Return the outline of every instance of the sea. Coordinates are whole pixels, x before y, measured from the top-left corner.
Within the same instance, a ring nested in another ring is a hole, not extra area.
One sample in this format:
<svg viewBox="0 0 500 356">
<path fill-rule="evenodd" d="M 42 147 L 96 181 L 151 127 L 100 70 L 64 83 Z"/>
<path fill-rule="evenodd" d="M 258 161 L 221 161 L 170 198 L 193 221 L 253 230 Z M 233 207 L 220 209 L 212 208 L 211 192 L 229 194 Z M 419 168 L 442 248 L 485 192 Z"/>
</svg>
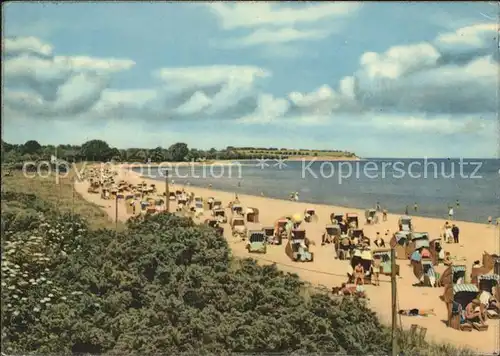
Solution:
<svg viewBox="0 0 500 356">
<path fill-rule="evenodd" d="M 292 193 L 298 192 L 299 201 L 349 207 L 362 209 L 375 208 L 378 203 L 390 213 L 403 214 L 407 208 L 409 214 L 428 217 L 447 218 L 449 207 L 453 207 L 455 220 L 486 223 L 490 215 L 494 219 L 500 216 L 500 159 L 430 159 L 424 158 L 404 159 L 367 158 L 357 161 L 327 161 L 249 160 L 235 161 L 230 164 L 148 167 L 135 167 L 133 170 L 153 179 L 165 181 L 165 172 L 169 170 L 169 180 L 176 184 L 204 187 L 211 185 L 212 189 L 282 199 L 289 199 Z"/>
</svg>

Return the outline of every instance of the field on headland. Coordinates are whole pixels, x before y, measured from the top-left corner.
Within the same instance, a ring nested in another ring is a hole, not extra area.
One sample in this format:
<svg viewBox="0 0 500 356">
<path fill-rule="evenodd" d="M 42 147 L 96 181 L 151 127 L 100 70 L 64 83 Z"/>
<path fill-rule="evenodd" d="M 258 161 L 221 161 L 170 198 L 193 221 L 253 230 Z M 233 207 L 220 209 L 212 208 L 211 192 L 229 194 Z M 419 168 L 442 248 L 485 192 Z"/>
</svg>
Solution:
<svg viewBox="0 0 500 356">
<path fill-rule="evenodd" d="M 235 153 L 238 156 L 244 157 L 263 158 L 273 159 L 280 158 L 290 160 L 303 160 L 301 159 L 310 160 L 330 161 L 343 160 L 357 160 L 358 158 L 354 153 L 338 150 L 316 150 L 312 149 L 276 148 L 260 148 L 246 147 L 242 148 L 236 147 L 228 147 L 228 150 Z"/>
</svg>

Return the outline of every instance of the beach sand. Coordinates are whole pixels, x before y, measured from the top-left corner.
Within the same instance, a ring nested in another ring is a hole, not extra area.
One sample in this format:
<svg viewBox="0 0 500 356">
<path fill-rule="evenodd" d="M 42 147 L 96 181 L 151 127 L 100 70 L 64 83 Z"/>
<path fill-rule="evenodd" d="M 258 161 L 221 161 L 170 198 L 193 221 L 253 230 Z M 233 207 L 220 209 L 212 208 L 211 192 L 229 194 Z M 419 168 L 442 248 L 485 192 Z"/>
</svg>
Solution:
<svg viewBox="0 0 500 356">
<path fill-rule="evenodd" d="M 270 246 L 265 255 L 249 254 L 245 247 L 245 242 L 231 236 L 229 225 L 224 223 L 224 234 L 235 256 L 240 257 L 251 257 L 263 263 L 276 263 L 281 270 L 298 274 L 303 280 L 330 288 L 346 281 L 348 262 L 334 259 L 336 255 L 332 245 L 321 246 L 321 237 L 332 212 L 351 212 L 359 214 L 360 227 L 364 229 L 365 234 L 373 240 L 377 231 L 384 237 L 385 230 L 390 230 L 391 234 L 398 229 L 398 215 L 388 214 L 388 220 L 375 225 L 364 225 L 364 211 L 355 209 L 274 199 L 263 197 L 238 194 L 239 199 L 244 208 L 251 207 L 259 208 L 260 214 L 260 224 L 248 223 L 249 229 L 265 226 L 273 226 L 275 220 L 284 215 L 304 212 L 307 207 L 314 207 L 319 218 L 316 222 L 302 224 L 306 230 L 308 238 L 316 243 L 310 248 L 314 255 L 314 261 L 310 263 L 292 262 L 285 253 L 285 243 L 280 246 Z M 446 305 L 439 298 L 443 293 L 444 288 L 413 287 L 412 284 L 417 282 L 407 260 L 397 260 L 401 270 L 397 285 L 398 301 L 398 309 L 425 309 L 434 308 L 437 315 L 428 317 L 398 317 L 398 321 L 407 330 L 412 323 L 428 329 L 426 340 L 448 343 L 458 346 L 466 346 L 474 349 L 481 353 L 491 353 L 500 351 L 500 321 L 488 320 L 489 329 L 485 332 L 462 332 L 447 327 L 445 323 L 447 316 Z M 460 221 L 456 222 L 460 229 L 460 244 L 445 244 L 445 250 L 451 252 L 452 256 L 465 258 L 469 275 L 473 260 L 482 260 L 483 251 L 498 254 L 500 242 L 498 227 L 482 224 Z M 390 277 L 381 275 L 381 286 L 366 286 L 370 306 L 378 315 L 382 321 L 390 325 L 391 321 L 391 290 Z M 445 220 L 415 216 L 412 220 L 416 231 L 429 233 L 432 239 L 440 236 Z M 75 190 L 88 201 L 98 204 L 108 213 L 112 220 L 115 216 L 115 201 L 102 200 L 99 194 L 87 194 L 88 182 L 75 182 Z M 170 185 L 170 191 L 184 188 L 198 196 L 207 197 L 211 196 L 221 199 L 225 206 L 236 197 L 233 193 L 195 187 Z M 118 178 L 135 184 L 145 181 L 149 184 L 155 184 L 160 194 L 165 191 L 165 183 L 140 177 L 138 173 L 121 168 Z M 125 210 L 125 204 L 120 202 L 118 216 L 121 221 L 130 217 Z M 207 211 L 202 218 L 194 220 L 201 222 L 210 215 Z M 175 203 L 170 202 L 170 211 L 175 211 Z M 446 268 L 438 266 L 436 271 L 441 272 Z"/>
</svg>

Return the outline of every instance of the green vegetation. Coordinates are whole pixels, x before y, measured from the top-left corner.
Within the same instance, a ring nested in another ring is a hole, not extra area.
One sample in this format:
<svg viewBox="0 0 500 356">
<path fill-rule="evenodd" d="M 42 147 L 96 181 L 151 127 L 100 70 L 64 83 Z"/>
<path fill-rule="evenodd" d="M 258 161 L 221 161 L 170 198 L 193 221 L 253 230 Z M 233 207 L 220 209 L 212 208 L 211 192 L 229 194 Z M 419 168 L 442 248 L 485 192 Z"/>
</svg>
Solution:
<svg viewBox="0 0 500 356">
<path fill-rule="evenodd" d="M 33 352 L 40 354 L 100 353 L 113 354 L 217 354 L 226 355 L 236 352 L 276 352 L 296 354 L 315 353 L 338 353 L 355 355 L 374 354 L 388 354 L 390 347 L 390 333 L 362 301 L 354 298 L 335 298 L 309 287 L 295 275 L 282 273 L 273 265 L 259 266 L 252 259 L 236 260 L 232 258 L 227 242 L 208 227 L 195 225 L 192 220 L 168 214 L 150 215 L 129 220 L 126 230 L 117 233 L 109 229 L 92 230 L 83 217 L 58 210 L 67 203 L 52 204 L 35 195 L 19 191 L 22 184 L 10 182 L 17 179 L 24 183 L 25 189 L 42 193 L 41 188 L 33 189 L 39 182 L 18 177 L 5 177 L 2 195 L 2 334 L 3 350 L 10 354 L 22 354 Z M 429 345 L 401 333 L 398 337 L 402 351 L 407 354 L 432 355 L 472 355 L 470 351 L 459 350 L 449 346 Z M 92 212 L 99 207 L 90 205 L 82 213 Z M 57 195 L 57 188 L 52 182 L 53 194 Z"/>
<path fill-rule="evenodd" d="M 57 177 L 54 173 L 45 178 L 39 177 L 31 178 L 27 178 L 19 171 L 13 171 L 11 176 L 6 176 L 2 177 L 2 185 L 3 191 L 15 193 L 27 193 L 32 194 L 52 206 L 56 207 L 59 212 L 79 215 L 84 216 L 88 221 L 91 229 L 110 228 L 114 229 L 116 225 L 100 207 L 87 201 L 74 191 L 73 180 L 73 176 L 74 172 L 70 172 L 66 178 Z M 118 223 L 118 229 L 123 230 L 125 226 L 123 223 Z"/>
<path fill-rule="evenodd" d="M 22 145 L 10 144 L 2 141 L 2 162 L 9 164 L 30 161 L 49 161 L 52 155 L 69 162 L 92 161 L 107 161 L 112 160 L 124 162 L 154 162 L 171 161 L 175 162 L 186 161 L 215 160 L 226 160 L 268 158 L 269 159 L 280 157 L 284 158 L 306 156 L 349 157 L 355 157 L 354 153 L 339 151 L 322 150 L 258 148 L 246 147 L 238 148 L 229 146 L 225 149 L 219 150 L 212 148 L 206 151 L 190 148 L 184 143 L 175 143 L 167 149 L 160 147 L 152 149 L 135 148 L 121 149 L 111 147 L 103 140 L 93 140 L 86 142 L 81 146 L 74 145 L 42 146 L 37 141 L 31 140 Z"/>
</svg>

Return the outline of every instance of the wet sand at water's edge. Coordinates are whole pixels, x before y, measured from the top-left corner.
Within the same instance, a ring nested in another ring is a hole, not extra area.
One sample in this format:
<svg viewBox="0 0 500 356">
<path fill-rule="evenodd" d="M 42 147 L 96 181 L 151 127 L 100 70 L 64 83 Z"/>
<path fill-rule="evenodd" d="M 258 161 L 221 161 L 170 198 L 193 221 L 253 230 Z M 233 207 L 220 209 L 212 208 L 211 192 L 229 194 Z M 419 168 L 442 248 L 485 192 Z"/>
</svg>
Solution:
<svg viewBox="0 0 500 356">
<path fill-rule="evenodd" d="M 390 236 L 397 230 L 399 215 L 388 214 L 388 220 L 375 225 L 364 225 L 364 211 L 356 209 L 296 202 L 239 194 L 239 199 L 244 208 L 254 207 L 260 210 L 259 224 L 248 223 L 249 229 L 273 225 L 275 220 L 284 215 L 303 213 L 307 207 L 314 207 L 319 220 L 309 223 L 303 223 L 308 238 L 316 243 L 310 248 L 314 255 L 314 261 L 309 263 L 292 262 L 285 253 L 285 244 L 278 246 L 269 246 L 265 255 L 249 254 L 245 247 L 245 242 L 231 236 L 229 225 L 223 224 L 225 237 L 228 241 L 234 255 L 238 257 L 251 257 L 263 263 L 276 263 L 280 269 L 286 272 L 297 273 L 303 280 L 330 288 L 346 281 L 348 262 L 334 259 L 336 255 L 332 245 L 321 246 L 321 237 L 332 212 L 349 212 L 358 213 L 360 226 L 369 238 L 374 239 L 377 231 L 384 237 L 385 230 L 390 230 Z M 400 276 L 397 283 L 398 299 L 398 309 L 427 309 L 434 308 L 437 315 L 428 317 L 398 317 L 405 329 L 414 323 L 427 329 L 427 340 L 473 348 L 480 353 L 491 353 L 500 350 L 500 320 L 488 320 L 489 329 L 485 332 L 473 331 L 468 333 L 446 327 L 447 312 L 446 305 L 438 298 L 443 294 L 444 288 L 416 287 L 411 285 L 417 282 L 407 260 L 396 260 L 400 267 Z M 469 276 L 473 260 L 482 260 L 483 251 L 499 254 L 500 245 L 499 231 L 497 227 L 476 223 L 456 221 L 460 229 L 460 244 L 444 244 L 445 250 L 458 258 L 464 258 L 465 262 L 456 262 L 466 265 Z M 376 312 L 383 322 L 391 324 L 391 292 L 390 277 L 381 275 L 381 286 L 366 286 L 370 307 Z M 75 189 L 83 198 L 100 206 L 108 213 L 112 220 L 115 216 L 115 203 L 101 199 L 100 194 L 87 193 L 89 182 L 75 182 Z M 431 218 L 413 217 L 413 223 L 416 231 L 429 233 L 432 239 L 440 236 L 445 220 Z M 185 190 L 206 198 L 211 196 L 222 200 L 224 206 L 234 199 L 235 193 L 218 191 L 188 186 Z M 160 194 L 165 190 L 165 184 L 158 181 L 145 179 L 130 170 L 122 169 L 116 178 L 135 184 L 145 181 L 149 184 L 155 184 Z M 126 212 L 124 203 L 120 201 L 117 218 L 124 221 L 130 217 Z M 205 215 L 196 221 L 201 222 L 211 214 L 205 211 Z M 170 191 L 184 188 L 171 184 Z M 441 273 L 445 270 L 444 266 L 437 266 L 436 271 Z M 175 202 L 170 202 L 170 210 L 174 211 L 176 206 Z"/>
</svg>

